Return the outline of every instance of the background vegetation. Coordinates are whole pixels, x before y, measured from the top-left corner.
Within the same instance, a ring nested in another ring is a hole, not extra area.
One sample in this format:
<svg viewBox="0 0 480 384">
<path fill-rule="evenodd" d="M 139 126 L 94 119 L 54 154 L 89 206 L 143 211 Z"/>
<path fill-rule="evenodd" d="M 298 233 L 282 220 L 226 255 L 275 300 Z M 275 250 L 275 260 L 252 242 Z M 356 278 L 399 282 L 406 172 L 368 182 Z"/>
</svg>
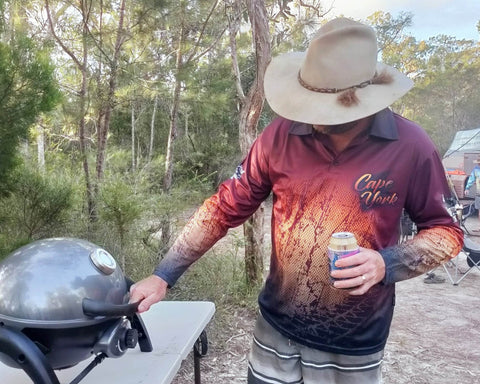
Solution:
<svg viewBox="0 0 480 384">
<path fill-rule="evenodd" d="M 0 260 L 21 245 L 40 238 L 59 236 L 81 237 L 105 247 L 120 261 L 127 275 L 139 279 L 149 274 L 193 209 L 226 178 L 230 177 L 241 158 L 239 130 L 239 94 L 232 64 L 231 24 L 236 20 L 240 27 L 235 37 L 241 87 L 248 91 L 255 80 L 255 58 L 248 15 L 243 1 L 127 0 L 0 0 L 0 232 Z M 480 46 L 478 41 L 457 40 L 454 36 L 439 35 L 418 42 L 409 32 L 413 14 L 392 15 L 379 11 L 365 20 L 377 29 L 380 43 L 379 58 L 410 75 L 416 87 L 392 108 L 423 125 L 443 154 L 457 130 L 480 128 Z M 290 50 L 305 50 L 310 37 L 330 16 L 320 0 L 293 1 L 265 1 L 271 38 L 270 43 L 273 55 Z M 242 237 L 240 233 L 209 256 L 187 277 L 190 292 L 211 290 L 211 295 L 242 302 L 252 294 L 243 274 Z M 258 122 L 260 131 L 273 117 L 266 105 Z"/>
</svg>

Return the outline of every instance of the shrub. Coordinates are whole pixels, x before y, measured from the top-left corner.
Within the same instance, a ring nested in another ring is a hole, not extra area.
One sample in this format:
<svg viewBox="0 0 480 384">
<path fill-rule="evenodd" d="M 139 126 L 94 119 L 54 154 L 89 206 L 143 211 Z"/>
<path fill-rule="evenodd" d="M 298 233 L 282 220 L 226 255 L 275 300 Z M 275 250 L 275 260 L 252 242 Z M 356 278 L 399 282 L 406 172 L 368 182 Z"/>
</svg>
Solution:
<svg viewBox="0 0 480 384">
<path fill-rule="evenodd" d="M 105 228 L 109 228 L 113 227 L 118 238 L 119 249 L 116 247 L 120 255 L 122 268 L 125 269 L 125 255 L 123 251 L 127 243 L 127 235 L 137 219 L 141 218 L 142 212 L 142 207 L 141 200 L 135 192 L 133 187 L 119 178 L 115 178 L 104 183 L 101 192 L 101 203 L 99 211 L 101 219 L 104 221 Z"/>
<path fill-rule="evenodd" d="M 37 171 L 26 168 L 19 168 L 13 178 L 13 190 L 11 195 L 0 200 L 0 229 L 3 234 L 9 233 L 13 235 L 12 240 L 20 238 L 31 240 L 48 236 L 65 222 L 68 210 L 71 208 L 73 200 L 73 190 L 69 183 L 62 178 L 45 176 Z"/>
</svg>

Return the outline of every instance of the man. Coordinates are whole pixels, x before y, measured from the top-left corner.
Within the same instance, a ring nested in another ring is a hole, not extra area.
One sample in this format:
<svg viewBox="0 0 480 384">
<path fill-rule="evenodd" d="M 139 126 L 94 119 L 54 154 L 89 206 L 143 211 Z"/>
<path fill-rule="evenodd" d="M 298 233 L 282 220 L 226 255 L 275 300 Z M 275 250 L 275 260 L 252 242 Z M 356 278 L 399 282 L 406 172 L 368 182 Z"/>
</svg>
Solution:
<svg viewBox="0 0 480 384">
<path fill-rule="evenodd" d="M 273 110 L 281 116 L 272 122 L 258 138 L 232 179 L 225 181 L 214 196 L 208 199 L 189 222 L 173 246 L 151 276 L 134 285 L 131 291 L 131 301 L 140 301 L 139 312 L 146 310 L 154 303 L 164 298 L 168 286 L 172 286 L 184 271 L 232 227 L 242 224 L 272 192 L 273 197 L 271 265 L 269 275 L 259 296 L 260 315 L 257 322 L 249 360 L 248 383 L 277 383 L 381 383 L 381 363 L 393 313 L 395 282 L 423 274 L 458 254 L 462 246 L 463 234 L 444 207 L 443 196 L 449 193 L 440 158 L 424 131 L 413 123 L 393 113 L 387 107 L 411 88 L 412 81 L 391 67 L 377 62 L 376 35 L 371 27 L 341 17 L 322 26 L 304 53 L 287 53 L 272 60 L 265 75 L 266 98 Z M 358 254 L 337 261 L 336 266 L 343 269 L 329 272 L 327 246 L 333 232 L 353 231 L 362 250 Z M 404 207 L 419 229 L 418 236 L 398 245 L 400 218 Z"/>
<path fill-rule="evenodd" d="M 464 192 L 465 196 L 469 196 L 470 189 L 475 183 L 476 187 L 475 198 L 475 209 L 477 209 L 479 218 L 480 220 L 480 168 L 479 163 L 480 165 L 480 160 L 476 158 L 473 162 L 475 165 L 467 181 Z M 480 232 L 480 229 L 474 229 L 473 232 Z"/>
</svg>

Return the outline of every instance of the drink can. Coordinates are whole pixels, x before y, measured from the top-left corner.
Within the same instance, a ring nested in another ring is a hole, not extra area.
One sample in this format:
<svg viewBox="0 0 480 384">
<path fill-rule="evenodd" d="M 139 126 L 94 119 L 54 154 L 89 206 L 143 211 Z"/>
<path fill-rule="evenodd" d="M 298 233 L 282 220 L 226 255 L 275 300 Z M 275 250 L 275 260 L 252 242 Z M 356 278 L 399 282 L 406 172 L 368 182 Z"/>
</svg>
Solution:
<svg viewBox="0 0 480 384">
<path fill-rule="evenodd" d="M 335 262 L 340 259 L 354 255 L 359 253 L 359 248 L 355 237 L 353 233 L 347 232 L 338 232 L 333 234 L 332 235 L 328 247 L 328 255 L 330 262 L 330 271 L 341 269 L 344 269 L 335 266 Z"/>
</svg>

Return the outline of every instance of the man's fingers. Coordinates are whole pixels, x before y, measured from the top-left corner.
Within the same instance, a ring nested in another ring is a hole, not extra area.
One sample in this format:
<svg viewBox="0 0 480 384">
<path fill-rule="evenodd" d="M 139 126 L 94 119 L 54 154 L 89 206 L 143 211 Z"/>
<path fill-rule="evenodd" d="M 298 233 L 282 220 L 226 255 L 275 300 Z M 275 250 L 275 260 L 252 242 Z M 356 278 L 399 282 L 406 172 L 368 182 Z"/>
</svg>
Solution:
<svg viewBox="0 0 480 384">
<path fill-rule="evenodd" d="M 168 284 L 163 280 L 156 276 L 153 275 L 139 282 L 134 284 L 130 289 L 130 302 L 140 302 L 137 312 L 141 313 L 147 311 L 154 304 L 160 301 L 165 297 Z"/>
<path fill-rule="evenodd" d="M 151 297 L 154 295 L 147 297 L 141 301 L 138 307 L 138 312 L 141 313 L 146 311 L 150 309 L 151 305 L 152 305 L 158 301 Z"/>
<path fill-rule="evenodd" d="M 377 251 L 361 248 L 358 254 L 336 261 L 336 267 L 343 268 L 331 271 L 331 277 L 337 280 L 333 283 L 335 288 L 344 289 L 349 289 L 349 294 L 354 295 L 361 295 L 365 293 L 374 285 L 383 279 L 385 272 L 385 265 L 382 257 Z"/>
<path fill-rule="evenodd" d="M 129 303 L 132 303 L 137 302 L 143 300 L 144 297 L 143 294 L 136 289 L 136 285 L 132 285 L 130 289 L 130 294 Z"/>
<path fill-rule="evenodd" d="M 357 254 L 339 259 L 335 262 L 335 266 L 339 268 L 345 268 L 354 266 L 362 264 L 366 261 L 366 257 L 363 253 L 359 253 Z"/>
<path fill-rule="evenodd" d="M 334 288 L 345 289 L 357 287 L 363 284 L 365 284 L 366 280 L 361 276 L 363 275 L 356 275 L 350 278 L 341 280 L 336 280 L 334 283 Z"/>
<path fill-rule="evenodd" d="M 335 279 L 349 279 L 358 277 L 367 272 L 367 268 L 363 265 L 359 265 L 354 267 L 349 267 L 342 269 L 335 270 L 331 271 L 331 276 Z"/>
</svg>

